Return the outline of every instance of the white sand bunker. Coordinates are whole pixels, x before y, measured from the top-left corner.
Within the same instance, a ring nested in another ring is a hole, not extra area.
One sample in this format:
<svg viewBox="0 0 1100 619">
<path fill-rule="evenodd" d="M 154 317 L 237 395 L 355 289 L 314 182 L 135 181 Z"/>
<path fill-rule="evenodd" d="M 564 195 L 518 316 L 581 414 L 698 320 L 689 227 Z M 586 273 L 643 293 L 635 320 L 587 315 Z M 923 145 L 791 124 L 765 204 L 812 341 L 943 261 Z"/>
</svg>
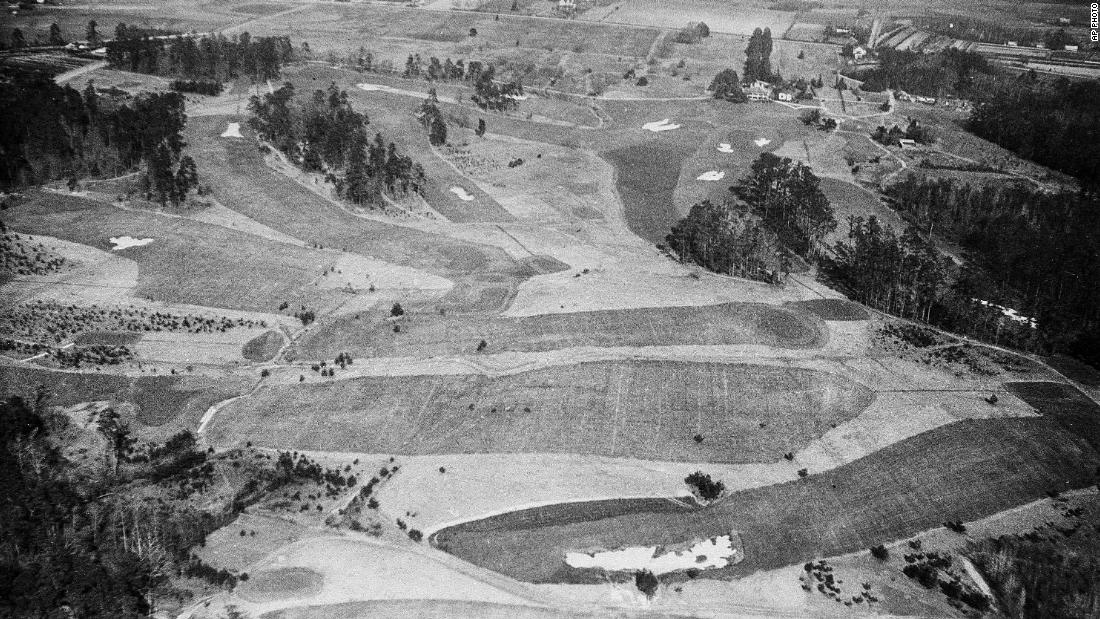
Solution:
<svg viewBox="0 0 1100 619">
<path fill-rule="evenodd" d="M 384 85 L 364 83 L 361 83 L 356 86 L 362 90 L 370 92 L 374 91 L 395 94 L 403 94 L 403 92 L 399 89 Z"/>
<path fill-rule="evenodd" d="M 733 153 L 735 152 L 731 144 L 727 143 L 721 143 L 717 148 L 718 151 L 724 153 Z"/>
<path fill-rule="evenodd" d="M 759 138 L 754 140 L 754 144 L 758 147 L 764 147 L 771 143 L 771 140 L 766 138 Z"/>
<path fill-rule="evenodd" d="M 717 181 L 723 179 L 726 173 L 722 171 L 707 171 L 697 177 L 697 180 L 704 181 Z"/>
<path fill-rule="evenodd" d="M 665 131 L 679 129 L 681 125 L 670 123 L 670 119 L 667 118 L 660 121 L 650 122 L 643 125 L 643 129 L 655 132 Z"/>
<path fill-rule="evenodd" d="M 461 187 L 457 186 L 453 186 L 450 190 L 450 192 L 456 195 L 460 199 L 464 201 L 472 201 L 474 198 L 467 190 Z"/>
<path fill-rule="evenodd" d="M 129 236 L 122 236 L 120 237 L 110 237 L 109 240 L 114 246 L 112 250 L 116 251 L 132 247 L 137 247 L 147 245 L 155 240 L 152 238 L 137 239 Z"/>
<path fill-rule="evenodd" d="M 610 571 L 634 571 L 647 569 L 655 574 L 661 574 L 690 569 L 722 568 L 743 560 L 743 553 L 740 548 L 735 548 L 731 535 L 725 535 L 695 543 L 689 549 L 658 554 L 658 547 L 629 547 L 621 550 L 598 552 L 592 554 L 581 552 L 567 552 L 565 559 L 567 564 L 576 568 L 599 568 Z"/>
<path fill-rule="evenodd" d="M 236 122 L 229 122 L 226 130 L 222 133 L 220 137 L 227 138 L 244 138 L 240 132 L 240 123 Z"/>
</svg>

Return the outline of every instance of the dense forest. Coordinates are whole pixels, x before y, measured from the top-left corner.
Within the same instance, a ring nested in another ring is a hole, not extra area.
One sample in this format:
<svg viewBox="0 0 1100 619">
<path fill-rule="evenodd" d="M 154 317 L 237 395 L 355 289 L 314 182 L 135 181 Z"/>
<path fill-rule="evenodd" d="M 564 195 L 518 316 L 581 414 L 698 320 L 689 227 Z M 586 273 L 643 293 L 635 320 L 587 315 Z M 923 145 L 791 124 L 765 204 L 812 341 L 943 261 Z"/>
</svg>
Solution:
<svg viewBox="0 0 1100 619">
<path fill-rule="evenodd" d="M 931 180 L 911 176 L 889 188 L 887 195 L 893 207 L 915 226 L 961 244 L 967 251 L 968 264 L 956 284 L 960 296 L 989 300 L 1037 320 L 1039 332 L 1027 348 L 1068 352 L 1095 364 L 1100 363 L 1100 356 L 1095 345 L 1100 342 L 1100 197 L 1087 191 L 1048 193 L 1023 184 L 975 187 L 947 179 Z M 956 324 L 957 330 L 970 331 L 965 324 Z"/>
<path fill-rule="evenodd" d="M 977 53 L 960 51 L 952 48 L 936 54 L 925 54 L 913 51 L 902 51 L 886 48 L 877 50 L 880 66 L 860 71 L 851 76 L 863 81 L 862 90 L 875 92 L 890 89 L 898 89 L 913 94 L 936 97 L 952 94 L 964 97 L 970 97 L 986 88 L 987 80 L 982 80 L 979 76 L 989 76 L 994 72 L 984 57 Z"/>
<path fill-rule="evenodd" d="M 674 225 L 665 241 L 682 262 L 692 262 L 714 272 L 761 281 L 779 282 L 790 269 L 788 261 L 783 258 L 777 237 L 762 225 L 758 219 L 739 209 L 730 201 L 716 204 L 708 200 L 694 205 L 687 216 Z"/>
<path fill-rule="evenodd" d="M 62 87 L 43 77 L 22 76 L 0 85 L 0 151 L 0 188 L 13 188 L 40 184 L 59 179 L 75 180 L 82 177 L 116 176 L 144 166 L 147 194 L 163 203 L 181 201 L 197 183 L 197 172 L 193 159 L 183 154 L 184 143 L 181 133 L 186 120 L 183 97 L 177 93 L 146 93 L 134 98 L 101 96 L 91 83 L 82 93 L 68 86 Z"/>
<path fill-rule="evenodd" d="M 817 255 L 823 237 L 834 230 L 837 226 L 832 208 L 820 187 L 820 181 L 807 165 L 769 153 L 764 153 L 753 162 L 750 173 L 729 190 L 748 206 L 752 213 L 759 217 L 770 230 L 775 233 L 784 247 L 803 258 L 812 258 Z"/>
<path fill-rule="evenodd" d="M 107 59 L 113 68 L 143 73 L 184 78 L 192 80 L 200 79 L 222 82 L 239 77 L 250 77 L 254 82 L 278 78 L 281 66 L 292 60 L 293 51 L 288 37 L 252 37 L 246 32 L 232 38 L 222 35 L 197 37 L 182 35 L 172 38 L 151 38 L 141 31 L 120 24 L 116 30 L 116 38 L 107 44 Z"/>
<path fill-rule="evenodd" d="M 214 513 L 198 511 L 174 502 L 149 503 L 129 500 L 121 489 L 132 483 L 147 483 L 158 469 L 162 479 L 172 484 L 174 477 L 206 459 L 206 453 L 196 450 L 194 440 L 187 432 L 157 448 L 155 456 L 133 470 L 125 464 L 135 447 L 127 428 L 110 409 L 98 415 L 95 432 L 100 435 L 108 453 L 99 470 L 77 467 L 62 456 L 61 447 L 72 430 L 67 416 L 47 412 L 43 398 L 31 403 L 13 396 L 0 403 L 0 515 L 4 525 L 0 532 L 0 581 L 8 584 L 7 594 L 0 596 L 0 616 L 25 617 L 149 617 L 151 592 L 165 585 L 168 576 L 190 563 L 190 549 L 214 529 L 236 516 L 230 512 Z"/>
<path fill-rule="evenodd" d="M 730 189 L 740 202 L 728 201 L 718 204 L 707 201 L 694 205 L 688 215 L 676 224 L 665 240 L 681 261 L 690 261 L 716 272 L 772 282 L 782 281 L 791 268 L 791 254 L 810 259 L 817 257 L 823 237 L 837 227 L 832 208 L 819 186 L 819 179 L 803 164 L 765 152 L 752 165 L 751 172 Z"/>
<path fill-rule="evenodd" d="M 272 93 L 250 99 L 249 109 L 252 115 L 248 123 L 261 137 L 287 156 L 291 161 L 306 171 L 323 173 L 328 181 L 334 184 L 340 196 L 355 204 L 366 205 L 381 205 L 386 195 L 394 197 L 422 191 L 425 180 L 424 169 L 409 157 L 399 154 L 394 143 L 386 144 L 381 134 L 376 134 L 371 141 L 366 129 L 370 121 L 366 116 L 353 110 L 344 91 L 332 84 L 327 90 L 316 90 L 305 100 L 296 99 L 294 85 L 287 83 Z"/>
<path fill-rule="evenodd" d="M 1014 152 L 1020 156 L 1073 176 L 1093 191 L 1100 189 L 1100 80 L 1038 80 L 1032 75 L 1025 74 L 1015 79 L 1001 81 L 974 95 L 975 107 L 967 127 L 974 133 Z"/>
</svg>

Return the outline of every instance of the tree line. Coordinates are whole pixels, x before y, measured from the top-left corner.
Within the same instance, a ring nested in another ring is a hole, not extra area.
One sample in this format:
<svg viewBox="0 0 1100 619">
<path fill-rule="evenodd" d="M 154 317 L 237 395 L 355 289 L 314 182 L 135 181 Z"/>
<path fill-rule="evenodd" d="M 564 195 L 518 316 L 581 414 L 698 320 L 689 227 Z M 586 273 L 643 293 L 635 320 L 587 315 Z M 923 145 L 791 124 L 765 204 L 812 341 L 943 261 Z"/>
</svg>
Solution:
<svg viewBox="0 0 1100 619">
<path fill-rule="evenodd" d="M 994 75 L 995 71 L 981 54 L 951 48 L 935 54 L 925 54 L 913 51 L 884 48 L 877 51 L 879 65 L 870 69 L 863 69 L 852 76 L 863 81 L 862 90 L 876 92 L 888 89 L 896 89 L 923 96 L 940 97 L 951 94 L 969 98 L 983 91 L 990 80 L 982 78 Z"/>
<path fill-rule="evenodd" d="M 1093 190 L 1100 188 L 1100 104 L 1100 80 L 1039 79 L 1032 74 L 1023 74 L 1016 79 L 1002 80 L 975 94 L 975 107 L 967 124 L 970 131 L 1023 157 L 1075 177 Z"/>
<path fill-rule="evenodd" d="M 183 97 L 178 93 L 145 93 L 133 98 L 101 96 L 90 82 L 82 93 L 68 86 L 58 86 L 49 79 L 37 76 L 22 76 L 0 84 L 0 107 L 6 111 L 0 118 L 0 187 L 13 188 L 40 184 L 60 179 L 75 179 L 87 176 L 115 176 L 144 167 L 143 183 L 149 197 L 154 197 L 162 203 L 182 201 L 198 181 L 194 160 L 182 153 L 185 144 L 181 135 L 186 119 Z"/>
<path fill-rule="evenodd" d="M 1067 352 L 1096 364 L 1100 359 L 1095 345 L 1100 343 L 1100 233 L 1100 196 L 1089 190 L 1047 192 L 1022 184 L 977 187 L 948 179 L 926 179 L 910 176 L 888 189 L 887 195 L 894 208 L 921 230 L 932 231 L 968 249 L 970 262 L 955 285 L 960 295 L 993 301 L 1037 320 L 1038 328 L 1025 347 L 1035 350 Z M 968 331 L 966 323 L 961 321 L 957 330 Z"/>
<path fill-rule="evenodd" d="M 251 37 L 247 32 L 228 38 L 223 35 L 195 37 L 183 36 L 168 39 L 152 38 L 140 31 L 119 23 L 114 40 L 107 43 L 107 60 L 113 68 L 149 74 L 222 82 L 244 76 L 256 81 L 275 79 L 279 76 L 281 67 L 293 58 L 293 50 L 288 37 Z"/>
<path fill-rule="evenodd" d="M 293 84 L 287 83 L 272 93 L 252 97 L 249 104 L 251 115 L 249 126 L 297 165 L 308 172 L 321 172 L 335 186 L 340 196 L 355 204 L 381 205 L 386 195 L 393 197 L 421 192 L 426 181 L 423 167 L 407 156 L 399 154 L 394 143 L 387 144 L 379 132 L 371 141 L 366 129 L 369 123 L 367 116 L 352 109 L 346 93 L 333 84 L 326 90 L 316 90 L 304 102 L 296 98 Z"/>
</svg>

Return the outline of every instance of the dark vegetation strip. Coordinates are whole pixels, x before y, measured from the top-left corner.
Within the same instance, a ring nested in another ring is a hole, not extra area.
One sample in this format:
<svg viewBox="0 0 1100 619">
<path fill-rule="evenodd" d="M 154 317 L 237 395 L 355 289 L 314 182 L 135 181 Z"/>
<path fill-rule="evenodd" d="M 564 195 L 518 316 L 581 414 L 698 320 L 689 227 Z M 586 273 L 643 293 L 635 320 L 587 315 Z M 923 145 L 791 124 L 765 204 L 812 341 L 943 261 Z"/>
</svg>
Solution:
<svg viewBox="0 0 1100 619">
<path fill-rule="evenodd" d="M 671 138 L 658 137 L 647 143 L 604 152 L 602 156 L 613 164 L 616 170 L 616 185 L 623 203 L 627 224 L 635 234 L 656 244 L 662 243 L 679 216 L 672 196 L 677 186 L 684 160 L 694 152 L 698 146 L 675 141 Z"/>
</svg>

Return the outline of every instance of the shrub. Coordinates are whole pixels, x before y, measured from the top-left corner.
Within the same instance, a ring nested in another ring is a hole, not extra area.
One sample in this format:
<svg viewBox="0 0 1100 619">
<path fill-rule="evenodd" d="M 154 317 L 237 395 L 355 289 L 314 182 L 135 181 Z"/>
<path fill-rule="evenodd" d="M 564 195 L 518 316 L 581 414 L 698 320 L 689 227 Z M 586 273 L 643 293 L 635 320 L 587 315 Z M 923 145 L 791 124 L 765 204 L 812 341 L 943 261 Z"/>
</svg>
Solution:
<svg viewBox="0 0 1100 619">
<path fill-rule="evenodd" d="M 705 474 L 700 471 L 696 471 L 685 478 L 685 483 L 694 488 L 697 493 L 702 499 L 710 501 L 719 497 L 725 489 L 724 482 L 712 480 L 710 474 Z"/>
<path fill-rule="evenodd" d="M 805 468 L 801 469 L 799 469 L 797 473 L 798 473 L 799 477 L 804 478 L 808 476 L 808 470 Z"/>
<path fill-rule="evenodd" d="M 391 317 L 397 317 L 404 316 L 405 312 L 400 303 L 394 303 L 390 310 Z"/>
<path fill-rule="evenodd" d="M 421 542 L 423 537 L 422 532 L 416 529 L 410 529 L 407 534 L 410 539 L 415 542 Z"/>
<path fill-rule="evenodd" d="M 884 561 L 888 559 L 889 555 L 888 551 L 884 545 L 880 544 L 871 548 L 870 551 L 871 555 L 877 559 Z"/>
<path fill-rule="evenodd" d="M 643 570 L 636 573 L 635 578 L 635 584 L 639 591 L 645 594 L 647 598 L 651 598 L 656 594 L 659 584 L 658 578 L 649 570 Z"/>
</svg>

